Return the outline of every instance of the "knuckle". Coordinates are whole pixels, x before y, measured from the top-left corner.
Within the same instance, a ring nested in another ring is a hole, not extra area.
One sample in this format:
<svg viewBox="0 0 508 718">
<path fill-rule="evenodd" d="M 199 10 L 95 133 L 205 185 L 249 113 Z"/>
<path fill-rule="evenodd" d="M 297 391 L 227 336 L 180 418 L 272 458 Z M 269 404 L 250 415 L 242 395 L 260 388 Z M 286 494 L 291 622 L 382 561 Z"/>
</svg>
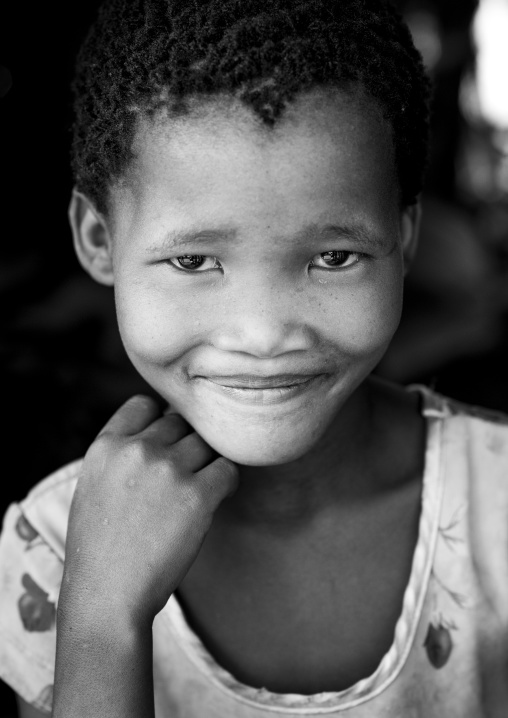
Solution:
<svg viewBox="0 0 508 718">
<path fill-rule="evenodd" d="M 164 478 L 167 481 L 176 482 L 180 480 L 180 472 L 178 464 L 170 452 L 162 454 L 156 454 L 152 459 L 152 463 L 154 474 Z"/>
<path fill-rule="evenodd" d="M 150 453 L 148 443 L 140 437 L 137 437 L 125 443 L 121 449 L 121 454 L 124 461 L 133 463 L 134 464 L 145 464 L 147 461 Z"/>
<path fill-rule="evenodd" d="M 205 509 L 207 504 L 206 493 L 201 485 L 196 482 L 189 483 L 186 484 L 183 494 L 183 502 L 186 510 L 193 514 L 200 513 Z"/>
</svg>

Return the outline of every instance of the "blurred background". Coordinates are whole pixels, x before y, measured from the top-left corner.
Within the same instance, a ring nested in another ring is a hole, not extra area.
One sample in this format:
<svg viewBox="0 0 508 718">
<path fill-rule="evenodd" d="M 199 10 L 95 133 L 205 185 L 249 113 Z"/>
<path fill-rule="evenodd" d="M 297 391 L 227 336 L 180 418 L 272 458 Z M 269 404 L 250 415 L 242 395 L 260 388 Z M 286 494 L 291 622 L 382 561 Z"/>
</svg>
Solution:
<svg viewBox="0 0 508 718">
<path fill-rule="evenodd" d="M 75 259 L 67 219 L 67 207 L 72 184 L 69 163 L 71 110 L 70 85 L 75 54 L 99 3 L 95 0 L 76 1 L 68 4 L 3 2 L 0 11 L 0 161 L 1 211 L 0 274 L 2 446 L 6 462 L 0 493 L 0 516 L 10 502 L 22 498 L 33 484 L 66 462 L 82 456 L 102 426 L 125 399 L 139 391 L 154 394 L 132 368 L 124 352 L 116 329 L 112 290 L 92 282 Z M 434 82 L 431 161 L 423 199 L 424 215 L 420 248 L 412 271 L 407 280 L 404 316 L 394 341 L 377 372 L 404 384 L 420 381 L 447 395 L 466 402 L 508 412 L 508 30 L 508 0 L 399 0 L 398 5 L 406 18 Z M 0 681 L 0 718 L 16 716 L 12 693 Z"/>
</svg>

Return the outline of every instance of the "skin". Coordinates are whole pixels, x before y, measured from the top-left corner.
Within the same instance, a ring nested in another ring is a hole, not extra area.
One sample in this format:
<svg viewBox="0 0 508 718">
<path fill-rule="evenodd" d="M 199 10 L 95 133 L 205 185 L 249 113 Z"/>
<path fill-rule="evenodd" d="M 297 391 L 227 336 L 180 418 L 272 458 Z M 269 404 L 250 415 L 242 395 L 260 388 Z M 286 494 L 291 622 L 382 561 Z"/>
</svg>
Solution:
<svg viewBox="0 0 508 718">
<path fill-rule="evenodd" d="M 97 281 L 114 287 L 120 333 L 132 364 L 170 406 L 164 415 L 149 398 L 135 397 L 115 414 L 88 451 L 69 517 L 64 575 L 59 601 L 54 716 L 153 716 L 151 622 L 175 590 L 214 655 L 241 680 L 281 692 L 337 691 L 373 671 L 390 642 L 412 560 L 418 520 L 424 438 L 416 399 L 368 377 L 386 349 L 400 320 L 404 276 L 417 243 L 418 207 L 400 209 L 390 130 L 373 105 L 361 97 L 317 90 L 298 98 L 272 133 L 268 133 L 245 107 L 221 97 L 199 106 L 186 118 L 139 122 L 132 165 L 112 188 L 109 217 L 100 216 L 86 198 L 75 191 L 69 212 L 76 250 L 82 265 Z M 301 373 L 325 373 L 325 379 L 288 403 L 236 403 L 202 379 L 211 373 Z M 206 271 L 183 272 L 173 266 L 180 255 L 207 256 Z M 200 231 L 202 237 L 183 248 L 163 245 L 168 233 Z M 341 252 L 343 266 L 329 268 L 322 256 L 329 251 Z M 295 645 L 294 624 L 302 627 L 305 655 Z M 376 594 L 376 612 L 364 598 Z"/>
<path fill-rule="evenodd" d="M 370 441 L 365 429 L 372 420 L 366 379 L 386 350 L 401 318 L 403 277 L 415 249 L 419 215 L 417 206 L 400 211 L 390 131 L 370 102 L 336 93 L 312 92 L 300 98 L 270 135 L 247 109 L 233 103 L 212 103 L 184 120 L 141 123 L 134 149 L 136 158 L 124 182 L 113 188 L 111 218 L 101 218 L 83 196 L 75 195 L 70 211 L 77 253 L 84 267 L 100 282 L 114 286 L 119 328 L 127 352 L 136 369 L 218 453 L 239 464 L 242 482 L 248 495 L 241 514 L 272 511 L 279 521 L 281 512 L 274 507 L 273 484 L 289 485 L 282 502 L 308 510 L 309 494 L 323 493 L 322 501 L 329 501 L 329 491 L 337 492 L 336 465 L 347 463 L 344 445 L 350 455 Z M 297 402 L 257 407 L 239 405 L 219 395 L 194 376 L 213 373 L 327 372 L 328 380 Z M 157 249 L 171 230 L 216 229 L 227 226 L 237 230 L 236 238 L 200 240 L 182 250 Z M 328 224 L 360 226 L 380 243 L 374 247 L 331 233 L 322 239 L 304 231 L 310 224 L 320 228 Z M 212 269 L 212 258 L 191 276 L 173 268 L 167 260 L 181 253 L 217 257 L 223 269 Z M 367 257 L 342 269 L 328 269 L 318 254 L 330 250 L 366 253 Z M 325 268 L 306 269 L 313 258 Z M 321 476 L 321 486 L 316 486 L 316 472 Z M 348 489 L 347 477 L 340 488 Z"/>
</svg>

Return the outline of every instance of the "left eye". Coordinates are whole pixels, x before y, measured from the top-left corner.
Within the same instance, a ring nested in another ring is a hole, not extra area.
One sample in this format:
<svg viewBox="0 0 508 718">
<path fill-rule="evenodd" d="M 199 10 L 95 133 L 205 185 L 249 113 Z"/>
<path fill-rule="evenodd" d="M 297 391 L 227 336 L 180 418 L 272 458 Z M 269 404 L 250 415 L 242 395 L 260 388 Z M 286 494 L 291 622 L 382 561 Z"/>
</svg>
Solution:
<svg viewBox="0 0 508 718">
<path fill-rule="evenodd" d="M 323 269 L 343 268 L 357 263 L 361 258 L 361 253 L 342 250 L 331 250 L 315 256 L 325 264 L 320 264 L 313 258 L 311 261 L 311 266 Z"/>
<path fill-rule="evenodd" d="M 168 261 L 178 269 L 186 271 L 200 270 L 205 271 L 209 269 L 219 268 L 221 265 L 215 257 L 208 257 L 200 255 L 184 255 L 179 257 L 171 258 Z M 212 266 L 206 266 L 207 260 Z"/>
</svg>

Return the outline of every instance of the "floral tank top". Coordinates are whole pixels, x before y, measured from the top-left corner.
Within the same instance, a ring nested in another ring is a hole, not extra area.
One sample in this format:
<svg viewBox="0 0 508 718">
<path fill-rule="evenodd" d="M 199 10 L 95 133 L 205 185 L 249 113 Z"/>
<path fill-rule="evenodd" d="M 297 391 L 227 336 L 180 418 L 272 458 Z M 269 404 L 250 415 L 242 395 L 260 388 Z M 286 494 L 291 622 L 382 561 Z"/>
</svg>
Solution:
<svg viewBox="0 0 508 718">
<path fill-rule="evenodd" d="M 187 622 L 174 594 L 153 622 L 153 669 L 156 718 L 291 718 L 320 715 L 334 718 L 508 718 L 508 417 L 449 400 L 420 385 L 407 388 L 422 393 L 422 411 L 428 425 L 419 532 L 411 570 L 392 644 L 373 673 L 342 691 L 310 695 L 280 694 L 243 684 L 216 662 Z M 51 713 L 56 641 L 56 609 L 64 564 L 66 531 L 70 505 L 83 460 L 65 466 L 36 485 L 22 502 L 10 505 L 5 515 L 0 540 L 0 675 L 23 699 L 43 712 Z"/>
</svg>

